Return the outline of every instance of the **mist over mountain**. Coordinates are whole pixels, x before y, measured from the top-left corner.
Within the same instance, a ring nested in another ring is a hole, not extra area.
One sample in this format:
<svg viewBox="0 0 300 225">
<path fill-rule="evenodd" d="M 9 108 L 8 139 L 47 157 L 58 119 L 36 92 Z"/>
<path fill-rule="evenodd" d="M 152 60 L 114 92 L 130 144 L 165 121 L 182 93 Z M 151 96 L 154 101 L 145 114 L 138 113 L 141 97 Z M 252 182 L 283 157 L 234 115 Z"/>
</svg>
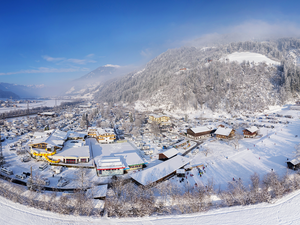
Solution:
<svg viewBox="0 0 300 225">
<path fill-rule="evenodd" d="M 183 110 L 192 109 L 196 110 L 203 106 L 212 110 L 239 111 L 257 111 L 265 109 L 272 105 L 284 104 L 289 99 L 298 98 L 300 90 L 300 70 L 298 65 L 300 53 L 300 39 L 292 38 L 282 38 L 276 40 L 235 42 L 228 44 L 218 44 L 207 47 L 200 47 L 188 46 L 175 49 L 170 49 L 150 61 L 142 71 L 132 73 L 99 86 L 95 98 L 102 101 L 115 102 L 139 103 L 147 108 L 161 108 L 167 110 L 174 110 L 179 109 Z M 243 61 L 234 60 L 234 53 L 241 53 L 245 56 Z M 246 58 L 251 53 L 256 53 L 254 58 Z"/>
<path fill-rule="evenodd" d="M 38 97 L 45 96 L 47 92 L 47 87 L 46 87 L 43 85 L 19 85 L 15 84 L 7 83 L 0 82 L 0 89 L 2 92 L 2 94 L 9 95 L 13 97 L 11 98 L 34 98 Z M 4 92 L 8 92 L 11 94 L 6 93 Z"/>
<path fill-rule="evenodd" d="M 14 93 L 10 91 L 6 91 L 0 90 L 0 98 L 6 98 L 19 99 L 20 97 Z"/>
<path fill-rule="evenodd" d="M 68 84 L 66 85 L 66 89 L 64 89 L 64 95 L 73 96 L 81 96 L 87 97 L 91 96 L 94 92 L 93 91 L 101 84 L 111 79 L 125 75 L 132 70 L 132 67 L 123 67 L 118 65 L 106 64 L 108 65 L 101 66 L 81 77 L 77 79 L 72 81 Z"/>
</svg>

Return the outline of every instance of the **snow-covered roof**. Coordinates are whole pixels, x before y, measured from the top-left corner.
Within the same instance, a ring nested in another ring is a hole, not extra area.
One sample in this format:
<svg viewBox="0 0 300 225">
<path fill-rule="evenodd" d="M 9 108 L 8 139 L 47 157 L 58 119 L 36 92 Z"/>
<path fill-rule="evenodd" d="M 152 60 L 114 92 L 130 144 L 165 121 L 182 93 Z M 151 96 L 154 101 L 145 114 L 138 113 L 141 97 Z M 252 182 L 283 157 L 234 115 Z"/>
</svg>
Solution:
<svg viewBox="0 0 300 225">
<path fill-rule="evenodd" d="M 209 126 L 200 126 L 202 127 L 189 128 L 195 133 L 200 133 L 204 132 L 211 131 L 215 128 L 211 126 L 207 127 Z"/>
<path fill-rule="evenodd" d="M 42 137 L 33 139 L 32 138 L 28 144 L 30 144 L 31 146 L 31 144 L 46 143 L 46 141 L 48 138 L 48 136 L 46 136 Z"/>
<path fill-rule="evenodd" d="M 152 116 L 156 118 L 165 117 L 169 117 L 169 116 L 162 114 L 156 115 L 158 114 L 149 114 L 149 116 Z"/>
<path fill-rule="evenodd" d="M 218 135 L 229 136 L 230 132 L 231 134 L 232 128 L 220 127 L 216 130 L 215 134 Z"/>
<path fill-rule="evenodd" d="M 112 134 L 114 134 L 114 130 L 110 128 L 104 128 L 106 129 L 94 127 L 89 127 L 88 130 L 90 132 L 96 132 L 97 135 Z"/>
<path fill-rule="evenodd" d="M 170 158 L 179 153 L 179 152 L 176 148 L 173 148 L 169 149 L 164 152 L 161 153 L 163 154 L 167 157 Z"/>
<path fill-rule="evenodd" d="M 47 137 L 48 139 L 49 133 L 47 132 L 34 132 L 33 136 L 36 138 L 38 138 Z"/>
<path fill-rule="evenodd" d="M 174 172 L 185 165 L 191 160 L 189 159 L 178 155 L 168 160 L 163 162 L 157 165 L 139 172 L 130 175 L 132 179 L 136 180 L 139 183 L 145 186 L 146 185 L 150 184 L 159 180 L 165 177 Z"/>
<path fill-rule="evenodd" d="M 64 147 L 74 147 L 72 148 L 80 147 L 85 145 L 85 142 L 82 140 L 69 140 L 64 143 Z"/>
<path fill-rule="evenodd" d="M 87 190 L 86 193 L 87 196 L 90 197 L 95 198 L 106 197 L 107 191 L 107 189 L 108 185 L 106 184 L 104 185 L 96 186 L 92 188 Z"/>
<path fill-rule="evenodd" d="M 70 147 L 66 146 L 60 151 L 59 151 L 54 155 L 51 157 L 55 158 L 55 156 L 72 157 L 90 157 L 90 151 L 89 146 L 74 147 Z"/>
<path fill-rule="evenodd" d="M 122 161 L 120 157 L 108 157 L 104 156 L 98 160 L 97 167 L 98 170 L 105 169 L 124 168 L 125 168 L 125 166 Z"/>
<path fill-rule="evenodd" d="M 84 138 L 86 134 L 87 133 L 79 132 L 81 133 L 73 131 L 68 131 L 67 136 L 70 138 L 76 138 L 74 137 L 79 138 Z"/>
<path fill-rule="evenodd" d="M 62 146 L 67 138 L 67 132 L 64 132 L 59 130 L 55 130 L 54 134 L 53 132 L 52 134 L 46 141 L 49 146 Z"/>
<path fill-rule="evenodd" d="M 185 173 L 185 169 L 177 169 L 176 172 L 178 174 L 184 174 Z"/>
<path fill-rule="evenodd" d="M 247 130 L 252 133 L 253 133 L 259 130 L 256 126 L 251 126 L 250 128 L 246 128 L 246 130 Z"/>
<path fill-rule="evenodd" d="M 132 153 L 120 153 L 114 154 L 114 156 L 119 157 L 123 157 L 126 162 L 126 163 L 128 167 L 134 165 L 145 164 L 144 160 L 135 152 L 130 152 Z"/>
<path fill-rule="evenodd" d="M 300 164 L 300 160 L 296 159 L 295 159 L 288 161 L 294 165 Z"/>
</svg>

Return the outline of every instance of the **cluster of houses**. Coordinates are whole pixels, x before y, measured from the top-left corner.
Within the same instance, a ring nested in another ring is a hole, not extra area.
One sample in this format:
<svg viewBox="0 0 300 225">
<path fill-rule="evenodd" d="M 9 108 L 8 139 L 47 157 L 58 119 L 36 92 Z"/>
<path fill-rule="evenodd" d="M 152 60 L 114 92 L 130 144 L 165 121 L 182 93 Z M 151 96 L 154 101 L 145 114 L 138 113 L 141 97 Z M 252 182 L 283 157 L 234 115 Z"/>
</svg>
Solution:
<svg viewBox="0 0 300 225">
<path fill-rule="evenodd" d="M 32 138 L 29 142 L 28 145 L 30 149 L 30 153 L 32 157 L 38 160 L 42 160 L 47 161 L 50 163 L 73 164 L 82 163 L 86 163 L 90 161 L 90 146 L 86 146 L 85 140 L 86 134 L 69 131 L 71 132 L 65 132 L 58 130 L 53 131 L 39 132 L 35 132 Z"/>
<path fill-rule="evenodd" d="M 226 127 L 222 125 L 219 125 L 219 127 L 215 128 L 211 126 L 205 126 L 187 129 L 187 137 L 192 138 L 196 140 L 199 140 L 213 136 L 214 136 L 219 139 L 228 139 L 233 138 L 235 134 L 235 130 L 231 128 Z M 256 126 L 252 126 L 243 130 L 244 138 L 252 138 L 258 135 L 259 130 Z"/>
</svg>

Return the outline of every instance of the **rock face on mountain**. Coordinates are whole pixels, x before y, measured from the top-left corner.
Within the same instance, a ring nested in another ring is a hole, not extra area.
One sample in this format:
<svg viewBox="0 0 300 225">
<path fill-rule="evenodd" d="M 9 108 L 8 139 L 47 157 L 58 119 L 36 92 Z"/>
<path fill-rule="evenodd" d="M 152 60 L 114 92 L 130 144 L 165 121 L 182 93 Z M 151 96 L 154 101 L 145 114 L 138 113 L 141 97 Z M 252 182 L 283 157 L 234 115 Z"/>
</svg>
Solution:
<svg viewBox="0 0 300 225">
<path fill-rule="evenodd" d="M 178 109 L 197 109 L 201 106 L 212 110 L 241 111 L 256 111 L 266 109 L 269 105 L 282 104 L 292 98 L 298 97 L 300 90 L 300 70 L 298 66 L 300 51 L 300 39 L 287 38 L 271 41 L 257 42 L 247 41 L 207 47 L 184 47 L 177 49 L 170 49 L 149 62 L 143 70 L 139 71 L 100 85 L 95 95 L 96 99 L 109 102 L 140 102 L 144 105 L 167 110 Z"/>
</svg>

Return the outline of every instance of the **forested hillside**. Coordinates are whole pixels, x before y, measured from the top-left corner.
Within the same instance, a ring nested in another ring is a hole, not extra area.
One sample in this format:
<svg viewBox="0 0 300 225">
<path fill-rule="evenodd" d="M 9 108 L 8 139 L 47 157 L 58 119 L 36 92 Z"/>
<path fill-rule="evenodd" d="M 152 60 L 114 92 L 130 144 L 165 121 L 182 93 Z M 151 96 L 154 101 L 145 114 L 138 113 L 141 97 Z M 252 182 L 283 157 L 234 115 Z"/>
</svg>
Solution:
<svg viewBox="0 0 300 225">
<path fill-rule="evenodd" d="M 233 110 L 238 111 L 255 111 L 265 109 L 270 105 L 283 104 L 289 99 L 297 97 L 300 91 L 300 70 L 298 66 L 298 56 L 300 56 L 300 39 L 287 38 L 273 41 L 255 42 L 248 41 L 244 42 L 233 43 L 226 45 L 206 47 L 184 47 L 177 49 L 171 49 L 163 53 L 151 61 L 146 65 L 145 69 L 137 73 L 131 73 L 123 77 L 107 83 L 101 86 L 95 97 L 103 101 L 114 102 L 133 102 L 139 100 L 158 108 L 162 107 L 169 110 L 176 109 L 183 109 L 192 108 L 197 109 L 202 105 L 213 110 L 221 109 L 229 112 Z M 278 65 L 271 65 L 264 63 L 254 63 L 247 61 L 240 63 L 233 61 L 229 61 L 226 56 L 235 52 L 249 52 L 260 53 L 275 61 L 279 62 Z"/>
</svg>

